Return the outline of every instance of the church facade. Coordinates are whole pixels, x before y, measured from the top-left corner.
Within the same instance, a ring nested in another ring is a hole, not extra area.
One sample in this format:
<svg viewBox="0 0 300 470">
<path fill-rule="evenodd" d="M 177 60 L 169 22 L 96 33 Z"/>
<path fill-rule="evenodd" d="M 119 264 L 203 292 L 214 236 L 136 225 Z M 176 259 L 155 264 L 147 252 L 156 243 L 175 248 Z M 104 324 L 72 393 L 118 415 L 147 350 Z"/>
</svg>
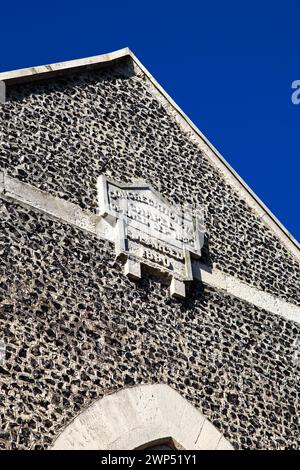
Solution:
<svg viewBox="0 0 300 470">
<path fill-rule="evenodd" d="M 297 449 L 300 441 L 299 405 L 300 365 L 300 286 L 299 245 L 165 92 L 129 49 L 123 49 L 110 54 L 0 74 L 0 273 L 0 449 Z"/>
</svg>

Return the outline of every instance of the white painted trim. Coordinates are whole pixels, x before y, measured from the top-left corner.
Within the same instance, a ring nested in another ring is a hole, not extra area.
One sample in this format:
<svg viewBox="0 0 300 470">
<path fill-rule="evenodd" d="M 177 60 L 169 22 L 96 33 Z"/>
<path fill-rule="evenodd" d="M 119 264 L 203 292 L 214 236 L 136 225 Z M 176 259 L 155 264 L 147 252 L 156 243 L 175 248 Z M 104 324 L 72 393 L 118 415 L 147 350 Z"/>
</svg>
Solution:
<svg viewBox="0 0 300 470">
<path fill-rule="evenodd" d="M 124 48 L 113 52 L 82 59 L 73 60 L 49 65 L 33 67 L 0 73 L 0 80 L 6 84 L 11 84 L 19 82 L 29 81 L 65 73 L 83 68 L 92 68 L 111 65 L 116 61 L 125 57 L 131 57 L 137 68 L 145 75 L 153 86 L 153 90 L 156 91 L 156 96 L 171 113 L 183 130 L 188 133 L 201 150 L 209 157 L 222 173 L 225 178 L 256 213 L 259 218 L 270 228 L 285 245 L 288 250 L 300 261 L 300 246 L 298 242 L 288 231 L 275 216 L 235 171 L 218 151 L 190 119 L 186 115 L 143 65 L 129 48 Z"/>
<path fill-rule="evenodd" d="M 49 217 L 74 226 L 80 229 L 90 233 L 98 237 L 114 243 L 114 229 L 106 220 L 99 216 L 88 211 L 84 211 L 77 205 L 60 198 L 51 195 L 27 183 L 22 182 L 15 178 L 13 178 L 0 171 L 0 196 L 6 199 L 16 201 L 22 205 L 30 207 L 48 215 Z"/>
<path fill-rule="evenodd" d="M 131 54 L 129 48 L 125 48 L 109 53 L 86 58 L 67 61 L 51 64 L 20 69 L 0 73 L 0 80 L 10 85 L 18 82 L 29 82 L 39 78 L 45 78 L 50 75 L 53 76 L 79 69 L 84 68 L 91 68 L 103 65 L 108 66 L 115 61 L 126 56 L 130 56 Z"/>
<path fill-rule="evenodd" d="M 278 315 L 290 321 L 300 324 L 300 307 L 285 301 L 273 295 L 251 286 L 235 277 L 229 275 L 217 269 L 213 269 L 213 271 L 209 271 L 207 267 L 197 261 L 193 261 L 193 273 L 195 278 L 201 280 L 203 283 L 215 288 L 220 289 L 233 296 L 274 314 Z"/>
<path fill-rule="evenodd" d="M 86 231 L 99 238 L 115 243 L 115 227 L 111 225 L 101 216 L 83 210 L 78 206 L 63 199 L 53 196 L 30 185 L 9 176 L 0 171 L 0 197 L 10 200 L 16 201 L 22 205 L 38 210 L 59 221 L 75 226 L 80 229 Z M 205 266 L 198 261 L 192 260 L 192 267 L 194 278 L 199 279 L 205 284 L 225 291 L 229 294 L 240 299 L 248 302 L 273 314 L 279 315 L 284 318 L 300 324 L 300 307 L 285 301 L 273 295 L 251 286 L 235 277 L 226 274 L 215 268 L 211 271 Z"/>
<path fill-rule="evenodd" d="M 81 413 L 63 430 L 54 443 L 52 450 L 133 450 L 146 444 L 167 438 L 172 438 L 182 448 L 189 450 L 233 450 L 233 447 L 207 419 L 203 414 L 192 405 L 177 392 L 167 385 L 161 384 L 148 384 L 124 389 L 98 400 Z"/>
</svg>

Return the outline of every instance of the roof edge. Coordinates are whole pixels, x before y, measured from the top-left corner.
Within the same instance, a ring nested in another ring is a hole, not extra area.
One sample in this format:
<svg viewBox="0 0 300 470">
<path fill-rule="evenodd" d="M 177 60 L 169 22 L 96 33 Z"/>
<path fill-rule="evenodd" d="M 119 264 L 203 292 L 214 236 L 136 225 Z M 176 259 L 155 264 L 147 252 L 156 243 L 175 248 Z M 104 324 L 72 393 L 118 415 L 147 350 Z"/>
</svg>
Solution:
<svg viewBox="0 0 300 470">
<path fill-rule="evenodd" d="M 182 119 L 184 126 L 189 128 L 205 145 L 205 146 L 213 160 L 218 162 L 218 167 L 226 174 L 230 177 L 231 182 L 233 181 L 248 194 L 248 203 L 250 198 L 253 202 L 251 206 L 255 205 L 257 211 L 262 219 L 270 226 L 274 229 L 278 236 L 280 231 L 284 237 L 288 242 L 291 248 L 292 243 L 292 251 L 299 261 L 300 257 L 300 244 L 262 201 L 243 179 L 238 174 L 209 140 L 190 119 L 171 97 L 162 87 L 151 74 L 143 65 L 130 49 L 130 55 L 136 64 L 144 73 L 158 91 L 175 111 L 179 114 Z"/>
<path fill-rule="evenodd" d="M 107 66 L 124 57 L 133 55 L 127 47 L 109 53 L 85 58 L 72 60 L 50 64 L 14 70 L 0 73 L 0 80 L 8 85 L 26 81 L 29 82 L 39 78 L 58 75 L 63 72 L 69 72 L 83 68 L 92 68 L 101 67 L 101 65 Z"/>
<path fill-rule="evenodd" d="M 146 68 L 129 48 L 126 47 L 110 53 L 89 57 L 40 66 L 26 68 L 0 73 L 0 81 L 5 85 L 11 85 L 21 82 L 28 82 L 77 70 L 83 68 L 97 68 L 103 66 L 108 66 L 127 56 L 132 58 L 135 64 L 147 77 L 152 84 L 167 103 L 180 117 L 180 124 L 184 127 L 186 131 L 192 131 L 201 147 L 210 157 L 223 173 L 227 176 L 237 189 L 242 190 L 246 193 L 247 199 L 251 206 L 265 222 L 290 249 L 299 261 L 300 257 L 300 245 L 297 241 L 264 203 L 260 199 L 242 178 L 235 171 L 220 153 L 161 86 Z"/>
</svg>

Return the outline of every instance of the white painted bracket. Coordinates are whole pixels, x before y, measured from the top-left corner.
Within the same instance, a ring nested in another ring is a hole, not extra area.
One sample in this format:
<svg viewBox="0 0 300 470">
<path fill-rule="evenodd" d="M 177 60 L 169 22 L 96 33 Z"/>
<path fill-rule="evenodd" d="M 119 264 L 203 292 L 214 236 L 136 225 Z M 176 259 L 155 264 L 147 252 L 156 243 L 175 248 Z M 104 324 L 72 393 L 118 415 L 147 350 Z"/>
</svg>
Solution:
<svg viewBox="0 0 300 470">
<path fill-rule="evenodd" d="M 172 278 L 171 284 L 170 287 L 170 293 L 172 297 L 177 298 L 185 298 L 186 294 L 186 287 L 184 282 L 179 280 L 175 278 Z"/>
<path fill-rule="evenodd" d="M 129 278 L 137 280 L 141 278 L 141 265 L 139 262 L 129 258 L 126 261 L 124 268 L 124 274 Z"/>
</svg>

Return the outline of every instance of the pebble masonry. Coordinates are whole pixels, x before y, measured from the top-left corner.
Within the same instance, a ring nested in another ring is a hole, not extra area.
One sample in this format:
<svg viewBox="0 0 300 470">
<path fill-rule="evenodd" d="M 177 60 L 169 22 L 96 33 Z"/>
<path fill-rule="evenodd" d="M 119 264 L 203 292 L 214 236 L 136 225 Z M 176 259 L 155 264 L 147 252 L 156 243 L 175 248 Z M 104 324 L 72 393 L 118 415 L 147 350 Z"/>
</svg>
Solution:
<svg viewBox="0 0 300 470">
<path fill-rule="evenodd" d="M 299 409 L 300 277 L 298 245 L 235 174 L 165 94 L 131 52 L 127 50 L 91 60 L 2 74 L 0 114 L 0 339 L 6 343 L 5 361 L 0 362 L 0 449 L 31 449 L 50 448 L 61 432 L 83 410 L 100 398 L 128 387 L 150 384 L 167 384 L 200 411 L 235 449 L 298 449 L 300 440 Z M 122 259 L 116 259 L 111 229 L 97 213 L 97 179 L 101 174 L 126 184 L 141 178 L 146 181 L 171 204 L 204 209 L 205 239 L 201 259 L 193 262 L 194 281 L 188 283 L 186 299 L 170 298 L 168 280 L 144 269 L 141 279 L 134 281 L 124 276 Z"/>
</svg>

